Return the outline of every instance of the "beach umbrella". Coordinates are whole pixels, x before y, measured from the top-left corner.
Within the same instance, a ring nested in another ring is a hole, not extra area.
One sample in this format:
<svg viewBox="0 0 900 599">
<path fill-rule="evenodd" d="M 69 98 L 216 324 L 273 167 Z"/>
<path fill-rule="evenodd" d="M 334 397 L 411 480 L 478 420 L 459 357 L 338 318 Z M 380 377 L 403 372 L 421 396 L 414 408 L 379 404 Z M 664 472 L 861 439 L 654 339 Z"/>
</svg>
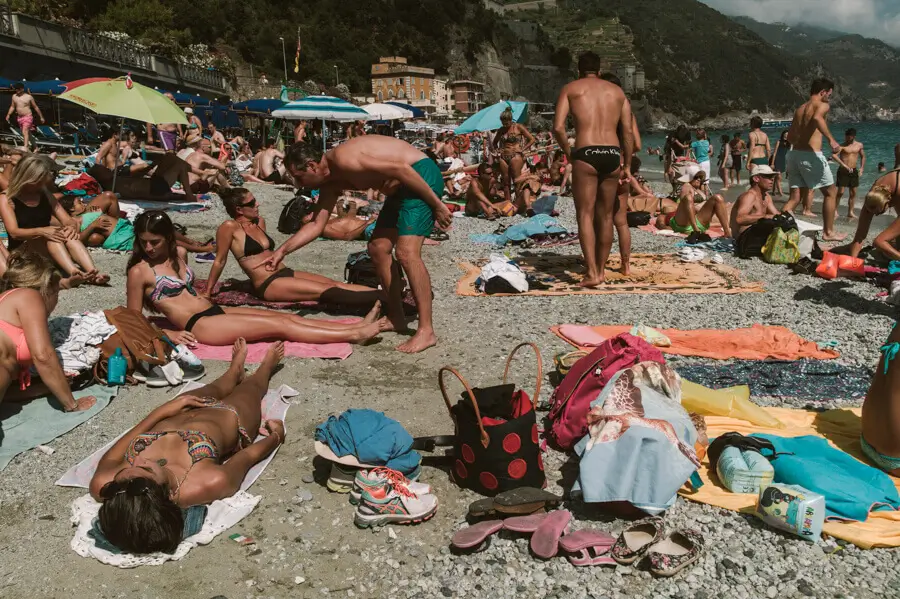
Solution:
<svg viewBox="0 0 900 599">
<path fill-rule="evenodd" d="M 489 131 L 498 129 L 502 126 L 500 120 L 500 116 L 507 107 L 512 109 L 514 122 L 522 123 L 527 120 L 528 112 L 528 102 L 501 101 L 477 112 L 467 119 L 459 126 L 455 130 L 455 134 L 464 134 L 479 131 Z"/>
<path fill-rule="evenodd" d="M 291 120 L 312 120 L 317 119 L 348 122 L 346 121 L 367 120 L 372 118 L 365 110 L 337 97 L 325 96 L 309 96 L 300 100 L 292 101 L 273 111 L 271 116 Z"/>
<path fill-rule="evenodd" d="M 181 108 L 162 93 L 133 81 L 130 76 L 112 79 L 108 78 L 90 78 L 73 81 L 65 84 L 66 90 L 59 97 L 84 107 L 96 113 L 120 118 L 120 136 L 126 118 L 146 123 L 162 123 L 189 124 Z M 118 167 L 114 171 L 112 190 L 114 192 Z M 118 164 L 119 151 L 116 159 Z"/>
<path fill-rule="evenodd" d="M 405 110 L 412 112 L 414 118 L 422 118 L 426 116 L 425 111 L 420 108 L 410 105 L 410 104 L 393 101 L 389 101 L 384 104 L 400 107 Z"/>
<path fill-rule="evenodd" d="M 365 105 L 361 107 L 364 111 L 368 113 L 372 119 L 381 120 L 397 120 L 414 118 L 413 112 L 395 105 L 380 103 L 372 103 L 374 104 Z"/>
</svg>

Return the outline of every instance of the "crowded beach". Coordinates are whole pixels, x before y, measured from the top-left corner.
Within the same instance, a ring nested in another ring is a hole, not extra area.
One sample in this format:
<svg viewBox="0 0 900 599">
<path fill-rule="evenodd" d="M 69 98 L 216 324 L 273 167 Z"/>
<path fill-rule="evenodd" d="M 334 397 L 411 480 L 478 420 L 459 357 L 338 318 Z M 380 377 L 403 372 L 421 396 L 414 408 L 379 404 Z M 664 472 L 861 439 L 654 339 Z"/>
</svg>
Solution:
<svg viewBox="0 0 900 599">
<path fill-rule="evenodd" d="M 828 129 L 832 81 L 814 79 L 788 130 L 772 145 L 757 116 L 744 134 L 722 139 L 686 126 L 669 133 L 664 148 L 646 148 L 622 87 L 590 51 L 578 58 L 579 77 L 561 89 L 551 131 L 532 131 L 524 103 L 502 101 L 433 136 L 410 135 L 400 120 L 385 128 L 352 103 L 315 95 L 283 105 L 281 133 L 274 139 L 216 125 L 130 77 L 70 82 L 61 99 L 116 115 L 85 156 L 35 136 L 44 114 L 22 84 L 11 89 L 11 137 L 0 156 L 0 214 L 6 235 L 0 278 L 0 344 L 5 390 L 0 408 L 1 513 L 7 540 L 2 596 L 159 596 L 175 590 L 208 596 L 643 596 L 884 596 L 890 593 L 900 540 L 900 449 L 893 406 L 900 332 L 892 328 L 900 298 L 896 166 L 857 195 L 866 155 L 854 132 Z M 147 111 L 127 117 L 104 100 L 131 93 Z"/>
</svg>

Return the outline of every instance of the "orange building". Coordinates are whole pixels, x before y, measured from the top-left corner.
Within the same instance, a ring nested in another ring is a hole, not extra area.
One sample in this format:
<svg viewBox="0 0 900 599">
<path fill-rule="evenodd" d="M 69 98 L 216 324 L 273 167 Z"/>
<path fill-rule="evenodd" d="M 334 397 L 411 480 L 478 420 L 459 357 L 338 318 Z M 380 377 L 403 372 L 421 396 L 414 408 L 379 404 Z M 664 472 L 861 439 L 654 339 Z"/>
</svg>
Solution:
<svg viewBox="0 0 900 599">
<path fill-rule="evenodd" d="M 377 102 L 398 101 L 410 104 L 431 111 L 435 110 L 435 101 L 433 97 L 435 73 L 433 69 L 408 65 L 406 57 L 392 56 L 388 57 L 380 57 L 378 63 L 372 65 L 371 71 L 372 93 L 375 97 Z"/>
</svg>

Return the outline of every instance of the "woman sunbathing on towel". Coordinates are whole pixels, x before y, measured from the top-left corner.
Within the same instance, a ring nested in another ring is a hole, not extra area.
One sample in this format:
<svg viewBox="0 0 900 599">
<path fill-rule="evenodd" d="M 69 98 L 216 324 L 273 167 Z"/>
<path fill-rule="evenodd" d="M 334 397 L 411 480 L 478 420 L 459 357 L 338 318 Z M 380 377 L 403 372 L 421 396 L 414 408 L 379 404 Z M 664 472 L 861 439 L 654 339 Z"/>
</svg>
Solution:
<svg viewBox="0 0 900 599">
<path fill-rule="evenodd" d="M 365 231 L 368 226 L 375 221 L 377 217 L 371 215 L 362 219 L 358 216 L 359 204 L 367 205 L 366 200 L 358 201 L 347 195 L 345 203 L 339 200 L 335 207 L 336 215 L 331 217 L 323 231 L 321 236 L 327 239 L 341 241 L 365 240 Z M 302 222 L 306 224 L 313 221 L 315 216 L 314 212 L 309 212 L 302 217 Z M 309 204 L 308 208 L 312 208 L 313 204 Z"/>
<path fill-rule="evenodd" d="M 173 342 L 192 345 L 197 342 L 218 346 L 232 344 L 241 336 L 250 341 L 271 340 L 275 339 L 316 344 L 343 342 L 364 343 L 391 326 L 387 319 L 379 318 L 380 304 L 376 304 L 363 321 L 350 324 L 303 318 L 292 314 L 254 308 L 221 307 L 200 296 L 193 287 L 194 273 L 186 264 L 186 252 L 176 246 L 174 226 L 166 213 L 154 210 L 141 214 L 134 223 L 136 238 L 133 252 L 127 267 L 127 307 L 140 311 L 145 305 L 161 313 L 178 328 L 164 331 Z M 228 250 L 230 243 L 219 244 L 219 251 Z"/>
<path fill-rule="evenodd" d="M 835 248 L 834 253 L 848 253 L 854 257 L 858 256 L 868 235 L 874 216 L 886 213 L 889 208 L 894 208 L 895 212 L 900 213 L 900 170 L 895 170 L 883 175 L 874 182 L 870 190 L 866 195 L 853 241 L 843 248 Z M 900 218 L 893 221 L 886 229 L 875 238 L 873 244 L 879 250 L 890 260 L 900 260 L 900 254 L 895 245 L 896 240 L 900 237 Z"/>
<path fill-rule="evenodd" d="M 676 232 L 690 235 L 692 232 L 704 233 L 710 228 L 713 218 L 717 218 L 724 230 L 726 238 L 731 236 L 729 225 L 728 210 L 727 204 L 722 196 L 718 194 L 706 199 L 700 190 L 707 183 L 706 172 L 702 171 L 689 172 L 681 176 L 678 181 L 683 184 L 677 209 L 672 215 L 660 215 L 657 220 L 657 227 L 661 229 L 667 226 Z M 695 207 L 695 202 L 704 202 L 698 211 Z"/>
<path fill-rule="evenodd" d="M 52 343 L 48 325 L 48 315 L 54 311 L 58 301 L 60 279 L 49 259 L 35 252 L 13 251 L 5 262 L 6 271 L 0 279 L 0 401 L 29 399 L 50 393 L 55 397 L 67 412 L 88 410 L 97 401 L 92 397 L 74 398 L 68 382 Z M 42 382 L 32 386 L 30 372 L 32 364 L 36 369 Z"/>
<path fill-rule="evenodd" d="M 297 271 L 284 267 L 274 273 L 265 269 L 265 261 L 271 257 L 276 246 L 274 240 L 267 235 L 265 219 L 259 217 L 259 202 L 250 191 L 244 188 L 233 188 L 220 193 L 226 211 L 233 220 L 226 221 L 218 228 L 216 239 L 217 254 L 208 278 L 208 290 L 214 289 L 227 262 L 229 251 L 236 257 L 241 268 L 250 279 L 255 293 L 260 299 L 285 302 L 308 301 L 318 301 L 348 305 L 372 305 L 381 297 L 377 290 L 364 286 L 341 283 L 320 275 Z"/>
<path fill-rule="evenodd" d="M 247 352 L 245 340 L 239 338 L 234 345 L 231 366 L 221 378 L 189 394 L 183 394 L 155 409 L 114 444 L 101 459 L 90 484 L 91 497 L 102 503 L 99 512 L 99 525 L 107 539 L 118 548 L 133 554 L 144 554 L 158 551 L 173 553 L 181 541 L 184 523 L 182 509 L 229 497 L 238 491 L 249 469 L 272 453 L 285 439 L 284 422 L 273 420 L 261 421 L 261 403 L 274 370 L 284 355 L 283 342 L 272 345 L 255 373 L 244 379 L 244 363 Z M 259 441 L 253 441 L 262 424 L 267 436 Z"/>
</svg>

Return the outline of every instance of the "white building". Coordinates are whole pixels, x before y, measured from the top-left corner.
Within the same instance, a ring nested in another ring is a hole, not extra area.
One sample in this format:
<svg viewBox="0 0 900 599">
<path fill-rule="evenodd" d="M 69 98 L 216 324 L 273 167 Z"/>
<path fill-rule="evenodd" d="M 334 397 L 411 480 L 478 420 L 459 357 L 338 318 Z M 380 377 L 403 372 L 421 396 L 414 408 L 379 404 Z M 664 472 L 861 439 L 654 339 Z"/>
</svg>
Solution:
<svg viewBox="0 0 900 599">
<path fill-rule="evenodd" d="M 452 92 L 448 85 L 448 80 L 435 79 L 433 83 L 432 100 L 434 104 L 436 114 L 451 114 L 453 109 Z"/>
</svg>

